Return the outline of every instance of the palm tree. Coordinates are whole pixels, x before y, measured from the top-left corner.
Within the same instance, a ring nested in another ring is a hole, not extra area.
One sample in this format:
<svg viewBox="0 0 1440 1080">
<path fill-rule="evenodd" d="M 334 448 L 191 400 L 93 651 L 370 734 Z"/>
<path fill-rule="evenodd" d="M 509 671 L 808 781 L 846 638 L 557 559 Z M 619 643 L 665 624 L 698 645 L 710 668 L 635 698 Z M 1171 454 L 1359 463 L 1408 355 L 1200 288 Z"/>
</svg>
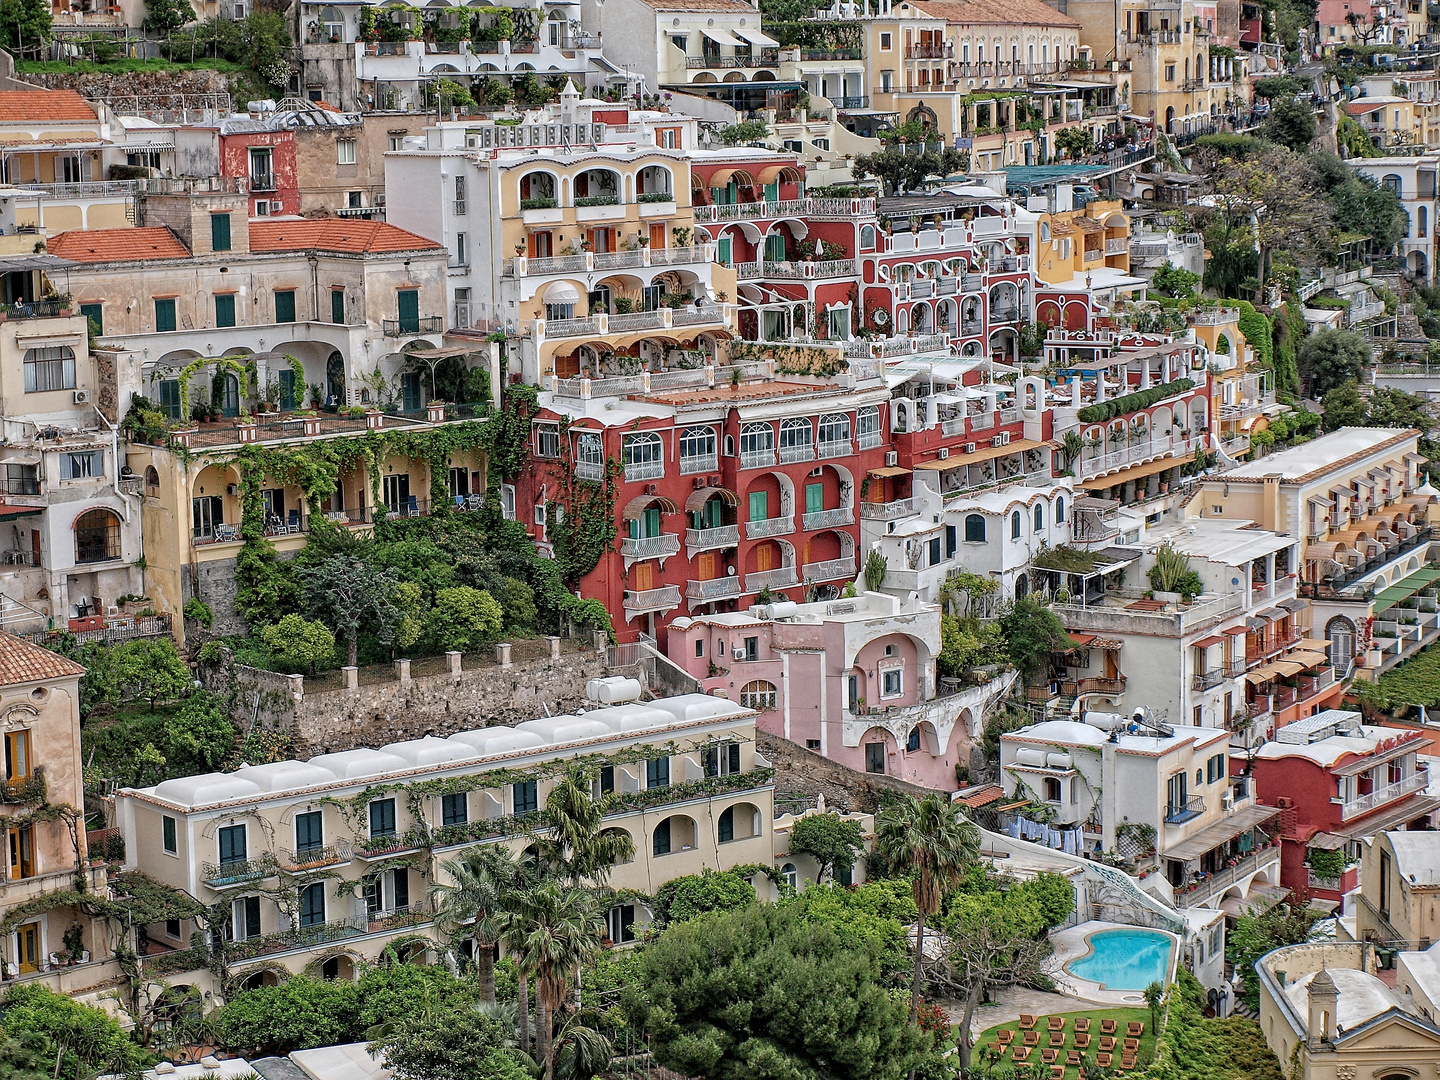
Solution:
<svg viewBox="0 0 1440 1080">
<path fill-rule="evenodd" d="M 507 941 L 514 941 L 521 972 L 533 973 L 536 980 L 538 1014 L 536 1028 L 536 1056 L 543 1064 L 546 1080 L 553 1080 L 555 1063 L 552 1041 L 554 1020 L 580 967 L 597 956 L 606 929 L 600 901 L 593 892 L 550 880 L 525 891 L 516 898 Z"/>
<path fill-rule="evenodd" d="M 556 1063 L 555 1072 L 559 1080 L 589 1080 L 610 1068 L 614 1050 L 608 1038 L 600 1032 L 579 1022 L 576 1017 L 568 1018 L 556 1034 L 554 1044 Z"/>
<path fill-rule="evenodd" d="M 912 893 L 918 912 L 918 927 L 915 945 L 915 963 L 912 988 L 912 1020 L 918 1016 L 924 932 L 927 918 L 937 914 L 945 895 L 955 887 L 967 868 L 979 859 L 979 830 L 961 815 L 955 805 L 934 792 L 921 798 L 907 797 L 883 810 L 876 824 L 876 845 L 878 853 L 897 873 L 908 868 L 912 884 Z"/>
<path fill-rule="evenodd" d="M 587 884 L 604 887 L 615 863 L 633 858 L 634 846 L 630 833 L 621 829 L 603 830 L 603 807 L 591 796 L 591 775 L 577 763 L 572 762 L 548 795 L 534 841 L 540 862 L 548 871 L 572 886 Z"/>
<path fill-rule="evenodd" d="M 469 848 L 459 857 L 442 863 L 440 868 L 454 883 L 431 885 L 430 895 L 435 907 L 437 926 L 453 939 L 462 934 L 467 934 L 475 943 L 475 959 L 482 1000 L 487 1005 L 495 1004 L 494 945 L 501 938 L 504 922 L 503 916 L 511 897 L 524 882 L 524 871 L 510 850 L 500 843 Z"/>
</svg>

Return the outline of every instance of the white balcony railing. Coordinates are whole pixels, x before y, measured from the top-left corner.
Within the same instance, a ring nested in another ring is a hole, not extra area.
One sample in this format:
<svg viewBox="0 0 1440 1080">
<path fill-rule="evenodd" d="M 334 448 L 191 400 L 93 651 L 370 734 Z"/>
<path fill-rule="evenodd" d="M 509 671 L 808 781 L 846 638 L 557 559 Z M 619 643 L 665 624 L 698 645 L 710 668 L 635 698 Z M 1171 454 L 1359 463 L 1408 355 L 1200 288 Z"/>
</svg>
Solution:
<svg viewBox="0 0 1440 1080">
<path fill-rule="evenodd" d="M 628 537 L 623 538 L 621 544 L 622 557 L 629 559 L 643 559 L 672 556 L 678 553 L 680 540 L 678 534 L 666 534 L 636 538 Z"/>
<path fill-rule="evenodd" d="M 798 584 L 796 569 L 793 565 L 779 568 L 745 574 L 745 593 L 757 593 L 767 588 L 774 589 L 794 586 Z"/>
<path fill-rule="evenodd" d="M 664 472 L 664 462 L 658 459 L 627 462 L 624 467 L 624 475 L 626 482 L 631 482 L 663 478 Z"/>
<path fill-rule="evenodd" d="M 746 539 L 753 540 L 790 534 L 794 531 L 794 520 L 792 515 L 786 515 L 746 522 Z"/>
<path fill-rule="evenodd" d="M 1192 436 L 1188 438 L 1170 436 L 1135 442 L 1103 454 L 1082 457 L 1077 464 L 1077 473 L 1081 480 L 1096 477 L 1132 464 L 1146 462 L 1160 457 L 1190 453 L 1202 444 L 1203 436 Z"/>
<path fill-rule="evenodd" d="M 629 618 L 638 613 L 653 611 L 668 611 L 679 605 L 680 599 L 680 590 L 678 585 L 670 585 L 647 590 L 624 590 L 623 603 Z"/>
<path fill-rule="evenodd" d="M 1424 789 L 1429 785 L 1428 771 L 1419 771 L 1399 781 L 1353 799 L 1342 804 L 1342 821 L 1370 811 L 1386 803 Z"/>
<path fill-rule="evenodd" d="M 875 502 L 861 502 L 861 518 L 869 520 L 892 520 L 907 516 L 915 512 L 914 498 L 906 498 L 883 503 Z"/>
<path fill-rule="evenodd" d="M 853 510 L 847 506 L 833 509 L 805 513 L 802 518 L 802 526 L 805 531 L 811 531 L 851 525 L 854 521 Z"/>
<path fill-rule="evenodd" d="M 802 573 L 804 581 L 821 581 L 854 577 L 856 573 L 856 565 L 854 556 L 803 564 Z"/>
<path fill-rule="evenodd" d="M 738 575 L 704 580 L 687 580 L 686 596 L 688 600 L 704 602 L 741 596 L 741 581 Z"/>
<path fill-rule="evenodd" d="M 782 464 L 802 462 L 813 460 L 815 456 L 813 443 L 804 443 L 803 444 L 783 445 L 779 448 L 779 460 Z"/>
<path fill-rule="evenodd" d="M 691 554 L 701 551 L 728 548 L 737 546 L 739 541 L 739 525 L 727 525 L 702 529 L 686 529 L 686 545 Z"/>
<path fill-rule="evenodd" d="M 853 452 L 851 444 L 848 440 L 823 440 L 815 443 L 815 456 L 819 459 L 826 459 L 838 457 L 850 456 Z"/>
<path fill-rule="evenodd" d="M 696 455 L 682 455 L 679 459 L 679 470 L 681 475 L 688 475 L 713 471 L 718 468 L 718 459 L 715 453 Z"/>
<path fill-rule="evenodd" d="M 770 449 L 742 451 L 740 455 L 740 464 L 742 470 L 772 467 L 776 464 L 775 450 Z"/>
</svg>

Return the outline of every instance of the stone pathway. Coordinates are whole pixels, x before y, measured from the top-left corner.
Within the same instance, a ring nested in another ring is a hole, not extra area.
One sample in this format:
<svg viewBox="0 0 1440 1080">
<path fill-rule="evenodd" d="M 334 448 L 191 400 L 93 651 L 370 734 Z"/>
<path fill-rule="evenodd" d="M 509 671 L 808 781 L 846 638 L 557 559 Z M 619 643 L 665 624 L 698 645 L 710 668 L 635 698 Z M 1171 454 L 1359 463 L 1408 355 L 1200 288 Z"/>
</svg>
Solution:
<svg viewBox="0 0 1440 1080">
<path fill-rule="evenodd" d="M 1115 1004 L 1095 1002 L 1071 996 L 1034 990 L 1022 987 L 1013 987 L 999 993 L 997 1002 L 978 1007 L 972 1020 L 972 1037 L 996 1025 L 1016 1020 L 1022 1013 L 1040 1016 L 1044 1015 L 1082 1011 L 1093 1008 L 1115 1008 Z M 958 1023 L 963 1016 L 963 1006 L 943 1004 L 952 1021 Z"/>
</svg>

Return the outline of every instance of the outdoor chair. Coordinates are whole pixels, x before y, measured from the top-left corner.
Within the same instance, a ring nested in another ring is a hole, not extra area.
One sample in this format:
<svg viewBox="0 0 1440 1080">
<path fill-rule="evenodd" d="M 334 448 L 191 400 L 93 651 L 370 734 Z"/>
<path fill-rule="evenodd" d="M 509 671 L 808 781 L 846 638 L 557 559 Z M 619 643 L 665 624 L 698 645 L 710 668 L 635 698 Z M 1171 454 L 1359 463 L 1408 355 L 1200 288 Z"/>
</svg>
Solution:
<svg viewBox="0 0 1440 1080">
<path fill-rule="evenodd" d="M 1056 1064 L 1051 1067 L 1050 1076 L 1051 1080 L 1064 1080 L 1066 1073 L 1065 1065 Z"/>
<path fill-rule="evenodd" d="M 1121 1065 L 1122 1069 L 1131 1069 L 1135 1067 L 1137 1060 L 1137 1056 L 1133 1053 L 1122 1054 Z"/>
<path fill-rule="evenodd" d="M 1052 1065 L 1057 1061 L 1059 1054 L 1058 1050 L 1049 1048 L 1042 1050 L 1041 1055 L 1042 1062 L 1047 1065 Z"/>
<path fill-rule="evenodd" d="M 1099 1043 L 1099 1051 L 1109 1052 L 1114 1050 L 1116 1045 L 1116 1039 L 1112 1036 L 1101 1036 Z"/>
<path fill-rule="evenodd" d="M 1014 1048 L 1013 1055 L 1014 1059 L 1019 1062 L 1026 1062 L 1032 1053 L 1032 1047 L 1028 1046 L 1023 1046 Z"/>
<path fill-rule="evenodd" d="M 1040 1033 L 1032 1030 L 1024 1033 L 1023 1039 L 1024 1045 L 1031 1047 L 1038 1046 L 1040 1038 Z"/>
<path fill-rule="evenodd" d="M 1080 1017 L 1075 1020 L 1074 1029 L 1077 1034 L 1082 1034 L 1090 1032 L 1091 1020 L 1089 1017 Z"/>
<path fill-rule="evenodd" d="M 1127 1024 L 1127 1035 L 1133 1038 L 1137 1038 L 1143 1035 L 1145 1026 L 1142 1021 L 1132 1021 Z"/>
<path fill-rule="evenodd" d="M 1010 1045 L 1013 1041 L 1016 1033 L 1010 1029 L 1002 1029 L 998 1034 L 997 1039 L 998 1043 L 1005 1046 Z"/>
<path fill-rule="evenodd" d="M 418 497 L 414 495 L 409 495 L 408 500 L 407 515 L 413 517 L 418 517 L 420 513 L 418 503 Z"/>
<path fill-rule="evenodd" d="M 1019 1029 L 1028 1031 L 1034 1028 L 1036 1024 L 1036 1017 L 1028 1014 L 1021 1014 L 1019 1018 Z"/>
<path fill-rule="evenodd" d="M 1086 1032 L 1075 1036 L 1074 1043 L 1075 1047 L 1081 1050 L 1088 1049 L 1091 1042 L 1092 1036 Z"/>
<path fill-rule="evenodd" d="M 1102 1051 L 1096 1054 L 1096 1064 L 1102 1068 L 1107 1068 L 1111 1066 L 1113 1058 L 1111 1053 Z"/>
<path fill-rule="evenodd" d="M 1065 1041 L 1065 1035 L 1063 1031 L 1053 1030 L 1049 1032 L 1049 1045 L 1053 1047 L 1059 1047 L 1064 1045 Z"/>
<path fill-rule="evenodd" d="M 1063 1031 L 1066 1023 L 1065 1018 L 1060 1016 L 1053 1016 L 1048 1019 L 1048 1027 L 1050 1031 Z"/>
<path fill-rule="evenodd" d="M 288 521 L 287 528 L 290 533 L 300 533 L 302 530 L 301 515 L 299 509 L 291 509 L 288 513 Z"/>
<path fill-rule="evenodd" d="M 466 509 L 466 500 L 464 496 L 458 495 L 453 496 L 455 509 L 462 511 Z"/>
<path fill-rule="evenodd" d="M 1072 1049 L 1067 1052 L 1066 1061 L 1066 1066 L 1077 1066 L 1081 1064 L 1082 1056 L 1079 1050 Z"/>
<path fill-rule="evenodd" d="M 1138 1039 L 1130 1038 L 1126 1038 L 1123 1043 L 1122 1050 L 1126 1053 L 1134 1053 L 1139 1051 L 1139 1044 Z"/>
<path fill-rule="evenodd" d="M 1109 1035 L 1116 1034 L 1118 1022 L 1113 1019 L 1103 1019 L 1101 1022 L 1101 1028 L 1102 1034 Z"/>
</svg>

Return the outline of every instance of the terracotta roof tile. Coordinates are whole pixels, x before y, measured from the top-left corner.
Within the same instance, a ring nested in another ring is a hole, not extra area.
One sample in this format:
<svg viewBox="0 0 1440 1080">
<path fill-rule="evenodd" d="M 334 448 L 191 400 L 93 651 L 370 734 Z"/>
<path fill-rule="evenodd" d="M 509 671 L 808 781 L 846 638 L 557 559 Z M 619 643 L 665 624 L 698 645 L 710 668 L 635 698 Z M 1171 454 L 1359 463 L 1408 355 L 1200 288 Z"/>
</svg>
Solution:
<svg viewBox="0 0 1440 1080">
<path fill-rule="evenodd" d="M 932 15 L 956 24 L 1006 24 L 1079 27 L 1079 22 L 1070 16 L 1061 14 L 1040 0 L 910 0 L 907 6 L 918 13 Z"/>
<path fill-rule="evenodd" d="M 83 675 L 87 669 L 62 656 L 28 640 L 0 630 L 0 685 L 12 685 L 50 679 L 73 677 Z"/>
<path fill-rule="evenodd" d="M 663 11 L 689 12 L 702 11 L 727 12 L 755 14 L 755 8 L 742 0 L 643 0 L 652 10 Z M 760 29 L 758 23 L 756 28 Z"/>
<path fill-rule="evenodd" d="M 956 794 L 952 801 L 971 808 L 978 808 L 999 800 L 1003 797 L 1003 789 L 999 786 L 994 784 L 970 789 Z"/>
<path fill-rule="evenodd" d="M 49 254 L 84 263 L 125 262 L 190 258 L 190 253 L 183 244 L 167 227 L 144 227 L 70 231 L 51 238 L 46 245 Z"/>
<path fill-rule="evenodd" d="M 320 250 L 351 254 L 410 251 L 441 248 L 436 242 L 389 224 L 358 219 L 326 218 L 322 219 L 252 222 L 249 228 L 250 251 L 258 253 L 310 250 Z"/>
<path fill-rule="evenodd" d="M 96 111 L 77 92 L 69 90 L 35 90 L 31 91 L 0 91 L 0 122 L 53 121 L 97 121 Z"/>
</svg>

